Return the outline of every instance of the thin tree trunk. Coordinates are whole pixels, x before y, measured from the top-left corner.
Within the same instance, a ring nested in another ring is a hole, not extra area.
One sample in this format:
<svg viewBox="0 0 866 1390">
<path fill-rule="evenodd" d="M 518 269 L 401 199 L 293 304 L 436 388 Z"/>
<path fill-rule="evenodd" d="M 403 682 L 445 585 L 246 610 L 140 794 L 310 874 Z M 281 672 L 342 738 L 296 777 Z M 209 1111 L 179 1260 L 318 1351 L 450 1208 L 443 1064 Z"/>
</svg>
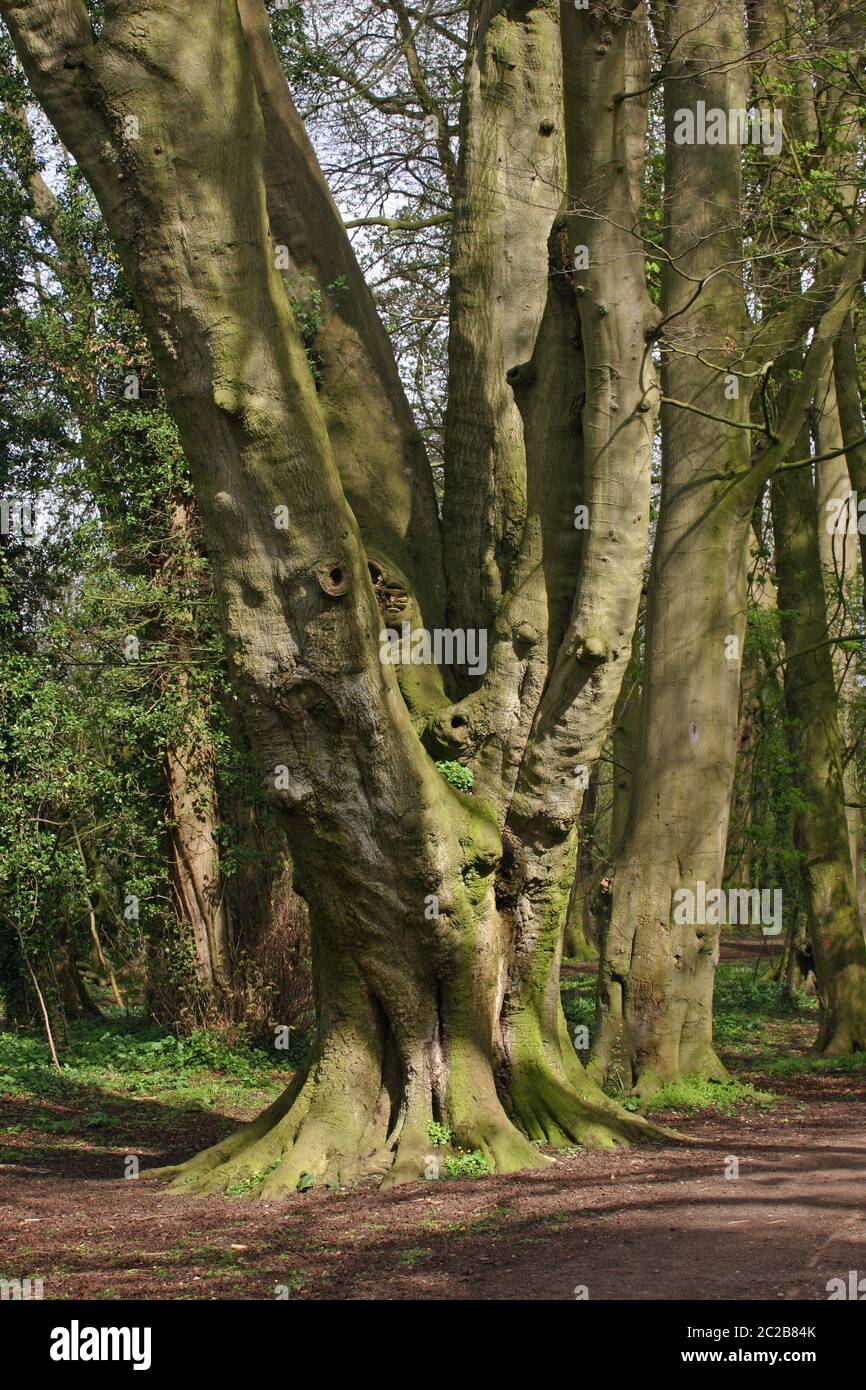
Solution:
<svg viewBox="0 0 866 1390">
<path fill-rule="evenodd" d="M 16 931 L 20 945 L 21 957 L 24 963 L 37 999 L 40 1012 L 42 1019 L 53 1067 L 59 1073 L 61 1069 L 54 1041 L 49 1015 L 44 996 L 26 950 L 22 933 L 16 924 Z"/>
<path fill-rule="evenodd" d="M 100 964 L 108 979 L 115 1003 L 119 1009 L 123 1010 L 125 1006 L 117 984 L 113 969 L 104 952 L 98 930 L 94 906 L 87 887 L 87 882 L 90 871 L 74 819 L 69 822 L 73 837 L 83 870 L 83 893 L 87 910 L 89 931 Z"/>
<path fill-rule="evenodd" d="M 216 788 L 216 762 L 211 733 L 213 712 L 191 682 L 191 634 L 181 626 L 176 632 L 164 634 L 173 642 L 178 657 L 173 695 L 179 707 L 179 731 L 166 748 L 166 780 L 169 804 L 170 876 L 178 922 L 189 924 L 193 940 L 198 984 L 216 1013 L 225 1008 L 232 988 L 232 930 L 218 840 L 220 819 Z M 179 547 L 180 563 L 185 567 L 192 548 L 189 502 L 175 497 L 171 510 L 171 535 Z"/>
</svg>

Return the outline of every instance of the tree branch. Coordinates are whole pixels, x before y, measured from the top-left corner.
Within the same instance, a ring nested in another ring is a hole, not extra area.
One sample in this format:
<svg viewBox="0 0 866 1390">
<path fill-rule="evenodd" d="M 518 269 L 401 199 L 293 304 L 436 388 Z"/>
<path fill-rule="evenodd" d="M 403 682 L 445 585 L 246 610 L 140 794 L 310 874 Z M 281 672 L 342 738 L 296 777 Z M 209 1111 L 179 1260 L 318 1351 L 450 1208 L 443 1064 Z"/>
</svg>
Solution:
<svg viewBox="0 0 866 1390">
<path fill-rule="evenodd" d="M 428 218 L 416 220 L 403 218 L 391 218 L 374 216 L 351 219 L 342 223 L 347 230 L 369 226 L 380 226 L 392 231 L 413 231 L 450 223 L 452 219 L 452 213 L 443 213 Z"/>
</svg>

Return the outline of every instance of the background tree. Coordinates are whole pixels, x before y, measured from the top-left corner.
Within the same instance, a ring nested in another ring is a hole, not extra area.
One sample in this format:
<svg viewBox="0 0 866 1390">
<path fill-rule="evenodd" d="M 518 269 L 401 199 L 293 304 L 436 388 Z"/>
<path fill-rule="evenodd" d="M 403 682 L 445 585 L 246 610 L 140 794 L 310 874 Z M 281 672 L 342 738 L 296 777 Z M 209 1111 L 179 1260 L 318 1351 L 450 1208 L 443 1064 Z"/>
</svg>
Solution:
<svg viewBox="0 0 866 1390">
<path fill-rule="evenodd" d="M 665 184 L 661 347 L 664 393 L 662 424 L 662 491 L 650 582 L 641 740 L 628 830 L 612 879 L 612 917 L 599 977 L 599 1028 L 590 1069 L 601 1077 L 615 1069 L 644 1096 L 675 1075 L 722 1075 L 712 1044 L 712 992 L 720 923 L 678 921 L 674 915 L 675 894 L 721 883 L 736 756 L 740 674 L 746 612 L 746 561 L 753 511 L 767 480 L 791 459 L 863 271 L 862 224 L 846 237 L 847 259 L 817 277 L 810 292 L 774 298 L 762 320 L 750 320 L 744 273 L 747 257 L 742 145 L 728 136 L 718 144 L 682 137 L 683 113 L 748 111 L 752 66 L 767 50 L 748 51 L 741 7 L 699 3 L 658 8 L 655 17 L 665 101 Z M 816 329 L 777 421 L 756 424 L 749 416 L 755 386 L 779 358 L 804 341 L 813 323 Z M 763 286 L 763 260 L 757 255 L 752 268 Z"/>
</svg>

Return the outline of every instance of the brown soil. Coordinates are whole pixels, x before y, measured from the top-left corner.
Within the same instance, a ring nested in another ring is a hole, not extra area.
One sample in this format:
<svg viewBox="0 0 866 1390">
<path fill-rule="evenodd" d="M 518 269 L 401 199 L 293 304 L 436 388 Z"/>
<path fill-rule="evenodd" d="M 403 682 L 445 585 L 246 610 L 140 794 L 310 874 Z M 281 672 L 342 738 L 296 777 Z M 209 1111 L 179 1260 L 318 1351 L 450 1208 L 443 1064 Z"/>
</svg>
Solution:
<svg viewBox="0 0 866 1390">
<path fill-rule="evenodd" d="M 221 1137 L 235 1124 L 228 1117 L 179 1113 L 145 1100 L 120 1102 L 111 1112 L 123 1146 L 81 1132 L 60 1136 L 32 1130 L 4 1134 L 0 1168 L 0 1277 L 44 1277 L 46 1299 L 271 1299 L 278 1284 L 300 1299 L 573 1299 L 576 1286 L 586 1285 L 591 1299 L 827 1299 L 826 1280 L 866 1266 L 864 1171 L 866 1163 L 866 1080 L 824 1073 L 764 1084 L 786 1098 L 769 1113 L 743 1109 L 735 1118 L 707 1113 L 697 1118 L 668 1117 L 693 1143 L 564 1157 L 550 1171 L 464 1181 L 422 1182 L 386 1194 L 310 1192 L 276 1205 L 255 1200 L 178 1197 L 153 1184 L 121 1178 L 124 1153 L 140 1154 L 143 1167 L 176 1160 Z M 28 1121 L 26 1107 L 0 1104 L 0 1126 Z M 739 1158 L 739 1180 L 724 1177 L 729 1155 Z"/>
</svg>

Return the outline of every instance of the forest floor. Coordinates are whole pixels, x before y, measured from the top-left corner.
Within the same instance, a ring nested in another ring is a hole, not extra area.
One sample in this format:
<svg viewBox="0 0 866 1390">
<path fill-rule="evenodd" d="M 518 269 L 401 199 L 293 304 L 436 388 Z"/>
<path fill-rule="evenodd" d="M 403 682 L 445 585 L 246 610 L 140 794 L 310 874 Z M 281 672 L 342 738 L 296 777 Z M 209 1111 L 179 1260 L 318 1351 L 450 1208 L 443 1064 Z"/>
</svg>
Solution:
<svg viewBox="0 0 866 1390">
<path fill-rule="evenodd" d="M 720 1050 L 734 1078 L 730 1086 L 675 1087 L 661 1097 L 653 1116 L 676 1126 L 692 1143 L 557 1155 L 557 1165 L 543 1172 L 414 1183 L 385 1194 L 312 1190 L 276 1204 L 247 1197 L 187 1198 L 123 1176 L 131 1154 L 146 1168 L 182 1158 L 225 1135 L 274 1097 L 290 1073 L 257 1049 L 227 1049 L 208 1034 L 184 1042 L 120 1020 L 75 1030 L 60 1078 L 48 1068 L 43 1041 L 0 1033 L 0 1279 L 40 1278 L 48 1299 L 575 1299 L 827 1299 L 827 1280 L 866 1270 L 866 1054 L 829 1063 L 808 1056 L 816 1025 L 812 1001 L 787 1006 L 764 961 L 749 962 L 748 946 L 727 947 L 717 983 L 717 1026 Z M 568 971 L 563 993 L 570 1024 L 591 1018 L 592 976 L 582 968 Z"/>
</svg>

